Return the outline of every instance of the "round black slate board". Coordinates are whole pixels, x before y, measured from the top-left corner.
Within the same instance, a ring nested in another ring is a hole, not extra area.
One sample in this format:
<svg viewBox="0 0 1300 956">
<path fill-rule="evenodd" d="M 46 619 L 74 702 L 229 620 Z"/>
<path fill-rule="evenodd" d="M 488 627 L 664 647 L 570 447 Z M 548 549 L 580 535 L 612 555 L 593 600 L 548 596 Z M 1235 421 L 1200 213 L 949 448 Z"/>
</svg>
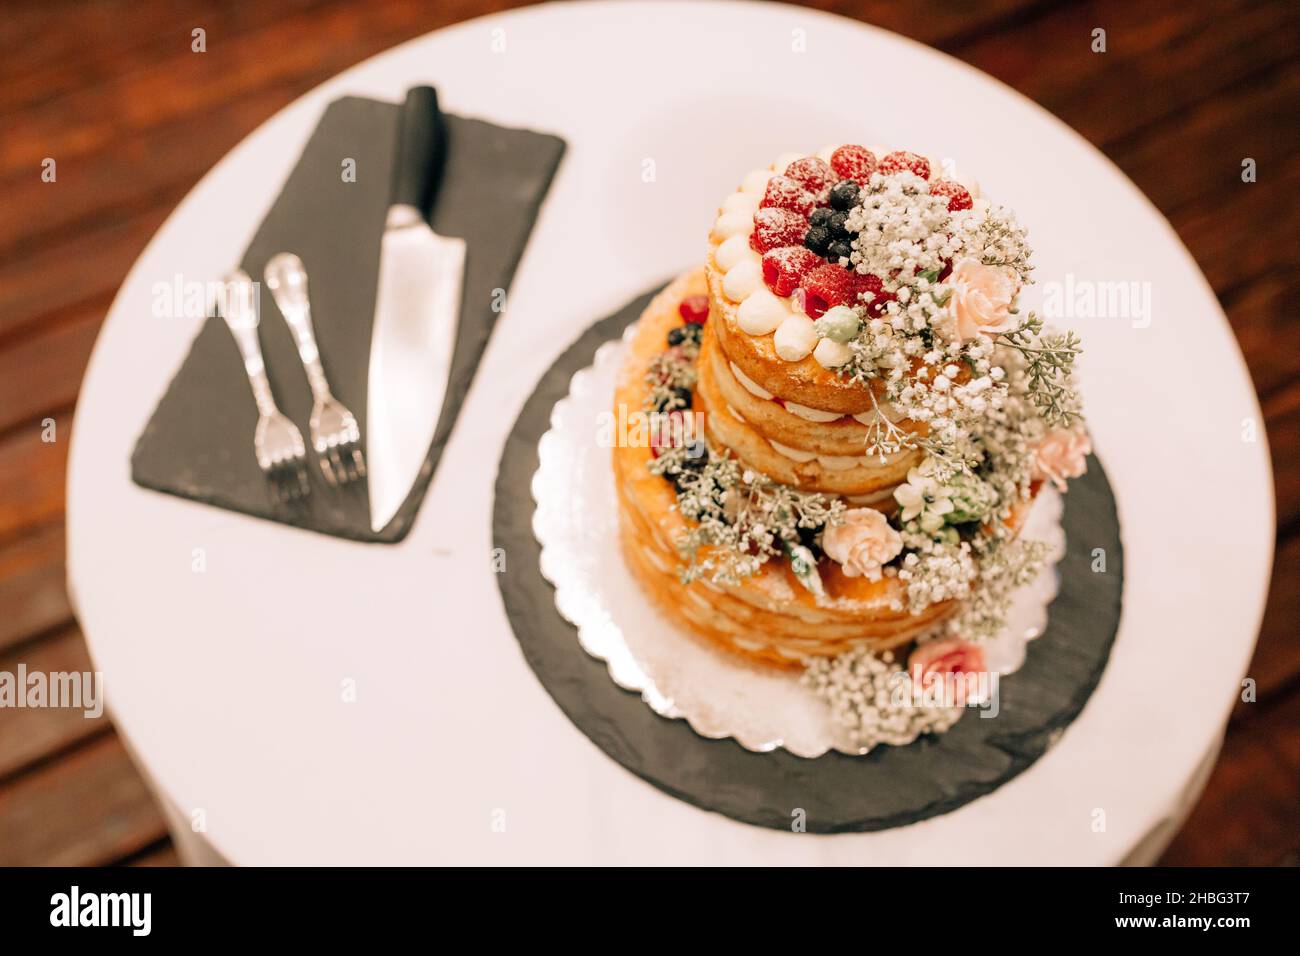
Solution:
<svg viewBox="0 0 1300 956">
<path fill-rule="evenodd" d="M 653 296 L 651 291 L 589 329 L 550 367 L 525 405 L 504 447 L 495 490 L 494 540 L 508 557 L 508 570 L 497 575 L 506 611 L 525 657 L 544 687 L 574 724 L 614 760 L 662 790 L 692 804 L 752 824 L 787 830 L 801 810 L 809 832 L 826 833 L 879 830 L 908 824 L 950 811 L 990 792 L 1029 767 L 1080 712 L 1105 668 L 1119 622 L 1123 570 L 1116 506 L 1105 473 L 1094 456 L 1086 476 L 1072 482 L 1062 517 L 1069 550 L 1058 566 L 1061 585 L 1044 635 L 1031 643 L 1023 668 L 1000 683 L 1000 713 L 993 719 L 967 713 L 949 732 L 902 747 L 880 746 L 863 757 L 830 753 L 814 759 L 799 758 L 783 750 L 764 754 L 749 752 L 730 739 L 710 741 L 695 734 L 685 721 L 657 716 L 637 695 L 617 687 L 603 664 L 582 650 L 574 628 L 554 607 L 554 590 L 539 571 L 540 547 L 530 528 L 535 506 L 529 486 L 538 464 L 537 443 L 548 427 L 553 404 L 567 394 L 572 373 L 590 364 L 599 345 L 620 336 Z M 1104 571 L 1093 571 L 1096 548 L 1104 551 Z"/>
</svg>

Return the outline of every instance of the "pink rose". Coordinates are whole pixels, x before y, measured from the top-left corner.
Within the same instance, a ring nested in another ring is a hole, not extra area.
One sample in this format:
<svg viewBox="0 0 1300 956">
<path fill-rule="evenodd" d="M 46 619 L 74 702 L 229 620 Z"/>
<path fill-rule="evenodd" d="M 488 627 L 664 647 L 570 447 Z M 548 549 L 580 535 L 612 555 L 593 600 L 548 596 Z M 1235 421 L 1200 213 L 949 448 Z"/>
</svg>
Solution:
<svg viewBox="0 0 1300 956">
<path fill-rule="evenodd" d="M 985 655 L 982 647 L 959 638 L 948 638 L 925 642 L 916 646 L 909 657 L 908 668 L 914 684 L 923 689 L 927 687 L 927 681 L 937 681 L 945 679 L 944 675 L 981 674 L 987 670 Z M 961 706 L 966 703 L 969 680 L 951 680 L 952 696 L 951 704 Z"/>
<path fill-rule="evenodd" d="M 1033 480 L 1051 480 L 1058 490 L 1066 491 L 1066 479 L 1078 477 L 1086 472 L 1086 457 L 1092 450 L 1089 436 L 1081 429 L 1059 429 L 1048 432 L 1041 440 L 1034 452 L 1032 467 Z"/>
<path fill-rule="evenodd" d="M 947 282 L 953 286 L 952 302 L 958 341 L 967 341 L 982 332 L 991 333 L 1007 331 L 1016 325 L 1016 317 L 1010 310 L 1018 291 L 1018 281 L 1016 273 L 1008 267 L 986 265 L 968 257 L 957 262 Z"/>
<path fill-rule="evenodd" d="M 882 566 L 898 555 L 903 547 L 901 535 L 891 526 L 883 513 L 872 508 L 857 508 L 846 511 L 841 523 L 827 528 L 823 533 L 822 546 L 827 555 L 840 564 L 848 577 L 865 577 L 873 581 L 881 579 Z"/>
</svg>

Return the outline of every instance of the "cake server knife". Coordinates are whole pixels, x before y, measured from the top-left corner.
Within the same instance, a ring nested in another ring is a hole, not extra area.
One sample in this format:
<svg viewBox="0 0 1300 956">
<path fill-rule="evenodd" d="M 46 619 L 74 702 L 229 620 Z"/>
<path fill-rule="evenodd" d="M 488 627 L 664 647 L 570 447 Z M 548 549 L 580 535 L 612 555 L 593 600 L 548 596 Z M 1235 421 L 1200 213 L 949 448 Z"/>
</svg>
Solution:
<svg viewBox="0 0 1300 956">
<path fill-rule="evenodd" d="M 377 532 L 386 527 L 407 497 L 425 461 L 439 421 L 447 387 L 458 324 L 466 247 L 463 239 L 436 235 L 424 216 L 436 193 L 446 153 L 446 132 L 433 87 L 423 86 L 410 89 L 401 111 L 392 194 L 381 245 L 378 285 L 369 363 L 366 447 L 371 528 Z"/>
</svg>

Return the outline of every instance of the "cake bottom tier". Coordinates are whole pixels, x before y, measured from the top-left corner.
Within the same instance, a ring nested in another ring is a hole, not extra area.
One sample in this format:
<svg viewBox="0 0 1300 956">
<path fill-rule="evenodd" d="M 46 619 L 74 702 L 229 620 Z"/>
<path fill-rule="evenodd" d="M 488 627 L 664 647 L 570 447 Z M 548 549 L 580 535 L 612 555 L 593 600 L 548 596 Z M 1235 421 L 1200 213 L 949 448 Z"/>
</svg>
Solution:
<svg viewBox="0 0 1300 956">
<path fill-rule="evenodd" d="M 920 615 L 900 614 L 855 615 L 830 607 L 808 607 L 793 593 L 783 598 L 771 583 L 747 579 L 737 584 L 715 585 L 698 579 L 685 585 L 680 579 L 677 556 L 648 541 L 632 519 L 620 523 L 620 544 L 626 563 L 644 592 L 672 621 L 724 649 L 760 663 L 786 668 L 801 668 L 806 657 L 835 656 L 863 645 L 877 652 L 901 646 L 944 619 L 953 610 L 949 605 L 935 605 Z"/>
</svg>

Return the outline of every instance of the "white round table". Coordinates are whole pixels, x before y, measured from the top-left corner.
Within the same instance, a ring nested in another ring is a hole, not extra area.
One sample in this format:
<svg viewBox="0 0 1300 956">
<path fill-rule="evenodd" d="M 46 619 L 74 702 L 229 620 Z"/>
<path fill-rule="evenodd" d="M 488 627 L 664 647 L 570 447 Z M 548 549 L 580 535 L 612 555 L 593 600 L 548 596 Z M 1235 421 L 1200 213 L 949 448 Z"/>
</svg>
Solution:
<svg viewBox="0 0 1300 956">
<path fill-rule="evenodd" d="M 75 604 L 118 726 L 172 814 L 185 857 L 246 863 L 1112 863 L 1157 855 L 1205 778 L 1254 643 L 1271 564 L 1272 494 L 1264 436 L 1245 441 L 1242 423 L 1261 419 L 1237 346 L 1203 277 L 1164 219 L 1104 157 L 1036 105 L 961 63 L 880 30 L 803 9 L 758 4 L 581 3 L 539 7 L 469 22 L 410 42 L 345 72 L 285 109 L 223 158 L 173 213 L 128 275 L 99 337 L 78 404 L 69 478 L 69 576 Z M 1107 672 L 1081 715 L 1043 759 L 995 793 L 919 825 L 865 835 L 811 836 L 749 827 L 672 799 L 613 763 L 567 721 L 529 670 L 505 621 L 491 559 L 492 486 L 502 441 L 539 375 L 581 330 L 655 282 L 699 260 L 715 203 L 748 170 L 779 153 L 835 141 L 902 142 L 933 155 L 958 157 L 990 194 L 1018 211 L 1035 244 L 1039 277 L 1149 281 L 1155 310 L 1149 328 L 1121 319 L 1075 320 L 1088 348 L 1082 369 L 1090 425 L 1118 496 L 1127 564 L 1122 625 Z M 410 84 L 435 83 L 448 110 L 562 134 L 570 146 L 414 531 L 400 546 L 371 546 L 329 538 L 145 491 L 129 481 L 132 444 L 185 353 L 199 322 L 152 318 L 153 283 L 217 278 L 235 263 L 326 103 L 343 93 L 398 100 Z M 909 96 L 845 96 L 865 70 L 911 79 Z M 1202 515 L 1191 492 L 1207 485 L 1235 496 L 1232 520 Z M 1214 369 L 1214 389 L 1180 387 L 1174 368 Z M 199 809 L 207 829 L 197 838 L 188 823 Z M 949 105 L 917 113 L 918 101 Z"/>
</svg>

